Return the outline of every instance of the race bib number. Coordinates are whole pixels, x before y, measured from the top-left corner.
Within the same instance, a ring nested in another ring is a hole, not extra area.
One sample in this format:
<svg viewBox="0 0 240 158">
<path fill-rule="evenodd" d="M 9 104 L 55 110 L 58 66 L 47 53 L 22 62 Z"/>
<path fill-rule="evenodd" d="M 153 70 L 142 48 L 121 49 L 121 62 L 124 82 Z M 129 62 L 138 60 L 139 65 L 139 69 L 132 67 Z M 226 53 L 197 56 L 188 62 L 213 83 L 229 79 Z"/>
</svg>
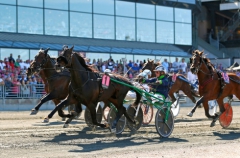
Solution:
<svg viewBox="0 0 240 158">
<path fill-rule="evenodd" d="M 225 72 L 223 72 L 222 75 L 223 78 L 225 83 L 229 83 L 229 77 L 227 73 Z"/>
<path fill-rule="evenodd" d="M 110 81 L 110 77 L 107 75 L 103 75 L 102 80 L 102 86 L 104 89 L 108 89 Z"/>
</svg>

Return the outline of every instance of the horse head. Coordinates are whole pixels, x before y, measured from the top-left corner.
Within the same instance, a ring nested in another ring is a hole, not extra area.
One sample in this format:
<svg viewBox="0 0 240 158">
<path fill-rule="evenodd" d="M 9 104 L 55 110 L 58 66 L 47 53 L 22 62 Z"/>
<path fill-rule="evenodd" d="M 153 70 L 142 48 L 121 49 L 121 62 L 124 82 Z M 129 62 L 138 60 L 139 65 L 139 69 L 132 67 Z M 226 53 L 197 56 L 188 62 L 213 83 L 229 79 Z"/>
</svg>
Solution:
<svg viewBox="0 0 240 158">
<path fill-rule="evenodd" d="M 30 67 L 27 70 L 27 76 L 31 76 L 34 73 L 38 73 L 45 65 L 50 57 L 47 53 L 49 52 L 47 51 L 51 48 L 46 48 L 48 49 L 44 50 L 41 48 L 38 53 L 35 57 L 34 60 L 30 63 Z"/>
<path fill-rule="evenodd" d="M 73 50 L 74 46 L 70 47 L 72 48 L 64 47 L 63 50 L 60 55 L 57 59 L 56 68 L 63 67 L 70 67 L 71 65 L 71 57 L 73 53 Z"/>
<path fill-rule="evenodd" d="M 191 58 L 190 59 L 190 65 L 191 63 L 190 68 L 190 69 L 193 74 L 197 74 L 203 62 L 203 53 L 204 55 L 203 51 L 196 50 L 192 52 L 194 53 L 193 54 Z"/>
<path fill-rule="evenodd" d="M 151 71 L 151 72 L 155 69 L 156 65 L 155 66 L 154 60 L 148 60 L 143 66 L 142 71 L 143 69 L 143 71 L 147 69 Z M 151 74 L 154 75 L 154 73 Z"/>
</svg>

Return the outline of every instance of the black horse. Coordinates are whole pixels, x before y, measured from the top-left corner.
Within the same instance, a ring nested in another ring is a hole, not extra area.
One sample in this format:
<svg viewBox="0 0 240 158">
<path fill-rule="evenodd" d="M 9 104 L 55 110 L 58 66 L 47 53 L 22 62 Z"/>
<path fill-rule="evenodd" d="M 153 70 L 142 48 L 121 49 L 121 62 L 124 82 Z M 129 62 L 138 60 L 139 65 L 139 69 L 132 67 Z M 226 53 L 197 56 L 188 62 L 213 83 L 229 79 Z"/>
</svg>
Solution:
<svg viewBox="0 0 240 158">
<path fill-rule="evenodd" d="M 127 93 L 131 88 L 125 85 L 120 84 L 112 81 L 107 89 L 103 89 L 101 83 L 100 77 L 101 77 L 99 73 L 93 70 L 90 66 L 86 65 L 85 60 L 80 56 L 76 53 L 73 53 L 73 47 L 71 48 L 65 48 L 61 54 L 57 59 L 56 67 L 61 67 L 63 66 L 69 69 L 71 73 L 71 81 L 69 87 L 69 92 L 68 97 L 61 102 L 45 119 L 50 119 L 58 109 L 61 109 L 63 105 L 67 105 L 75 103 L 81 101 L 90 111 L 93 124 L 99 126 L 103 128 L 107 127 L 109 125 L 102 124 L 97 122 L 96 117 L 96 111 L 95 107 L 99 101 L 110 102 L 115 105 L 118 111 L 115 119 L 111 127 L 111 132 L 116 133 L 116 126 L 123 113 L 129 121 L 136 124 L 136 120 L 131 120 L 126 111 L 126 109 L 123 105 L 124 99 Z M 110 77 L 122 82 L 123 82 L 132 86 L 128 79 L 116 74 L 112 74 Z M 136 99 L 133 105 L 134 106 L 139 104 L 142 95 L 136 92 Z"/>
<path fill-rule="evenodd" d="M 48 51 L 49 49 L 44 50 L 40 49 L 38 54 L 35 57 L 35 58 L 31 64 L 27 71 L 27 75 L 28 77 L 33 76 L 31 75 L 38 72 L 43 81 L 45 85 L 45 88 L 46 94 L 42 96 L 39 103 L 36 105 L 34 109 L 32 109 L 31 114 L 33 115 L 37 114 L 38 111 L 41 106 L 41 105 L 50 100 L 51 100 L 57 105 L 64 99 L 67 97 L 68 93 L 68 87 L 70 80 L 70 73 L 69 71 L 57 72 L 55 68 L 55 64 L 56 62 L 54 58 L 52 58 L 48 55 Z M 58 112 L 59 116 L 63 118 L 68 117 L 66 118 L 70 118 L 65 122 L 64 127 L 68 127 L 68 125 L 72 120 L 76 114 L 77 113 L 69 114 L 64 114 L 63 110 L 59 108 Z M 76 112 L 79 113 L 82 111 L 81 104 L 79 101 L 75 106 L 76 106 Z"/>
</svg>

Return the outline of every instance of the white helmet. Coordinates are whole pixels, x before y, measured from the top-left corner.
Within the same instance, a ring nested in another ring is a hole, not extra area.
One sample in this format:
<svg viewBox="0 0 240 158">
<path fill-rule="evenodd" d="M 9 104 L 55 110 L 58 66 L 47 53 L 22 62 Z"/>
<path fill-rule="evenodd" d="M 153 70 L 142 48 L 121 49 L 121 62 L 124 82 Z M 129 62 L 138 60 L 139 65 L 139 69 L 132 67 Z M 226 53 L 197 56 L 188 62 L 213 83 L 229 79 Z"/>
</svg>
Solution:
<svg viewBox="0 0 240 158">
<path fill-rule="evenodd" d="M 143 77 L 146 79 L 148 79 L 148 75 L 150 75 L 151 77 L 152 74 L 150 70 L 146 69 L 145 70 L 138 75 L 138 76 L 142 76 Z"/>
<path fill-rule="evenodd" d="M 165 71 L 164 67 L 162 66 L 158 66 L 155 68 L 156 69 L 152 71 Z"/>
<path fill-rule="evenodd" d="M 110 69 L 106 69 L 105 68 L 104 73 L 111 73 L 111 70 Z"/>
</svg>

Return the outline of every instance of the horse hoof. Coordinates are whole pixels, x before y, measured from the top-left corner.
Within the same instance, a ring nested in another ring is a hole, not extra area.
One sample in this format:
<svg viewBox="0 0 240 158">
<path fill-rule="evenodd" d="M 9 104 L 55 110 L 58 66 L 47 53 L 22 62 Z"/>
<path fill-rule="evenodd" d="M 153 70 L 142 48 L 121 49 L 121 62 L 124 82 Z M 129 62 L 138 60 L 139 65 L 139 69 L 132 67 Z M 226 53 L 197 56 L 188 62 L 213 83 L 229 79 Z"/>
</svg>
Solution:
<svg viewBox="0 0 240 158">
<path fill-rule="evenodd" d="M 44 118 L 43 123 L 49 123 L 49 118 Z"/>
<path fill-rule="evenodd" d="M 116 128 L 112 128 L 114 129 L 110 129 L 111 133 L 116 134 Z"/>
<path fill-rule="evenodd" d="M 215 122 L 212 122 L 210 125 L 210 127 L 214 127 L 215 126 Z"/>
<path fill-rule="evenodd" d="M 30 115 L 36 115 L 38 112 L 38 110 L 32 109 Z"/>
<path fill-rule="evenodd" d="M 93 132 L 97 131 L 96 130 L 96 126 L 93 126 L 92 129 Z"/>
<path fill-rule="evenodd" d="M 63 128 L 68 128 L 69 126 L 69 124 L 65 124 L 64 123 Z"/>
<path fill-rule="evenodd" d="M 64 117 L 63 116 L 62 121 L 65 121 L 67 119 Z"/>
<path fill-rule="evenodd" d="M 193 116 L 193 112 L 192 114 L 191 112 L 187 114 L 187 116 L 192 117 Z"/>
</svg>

